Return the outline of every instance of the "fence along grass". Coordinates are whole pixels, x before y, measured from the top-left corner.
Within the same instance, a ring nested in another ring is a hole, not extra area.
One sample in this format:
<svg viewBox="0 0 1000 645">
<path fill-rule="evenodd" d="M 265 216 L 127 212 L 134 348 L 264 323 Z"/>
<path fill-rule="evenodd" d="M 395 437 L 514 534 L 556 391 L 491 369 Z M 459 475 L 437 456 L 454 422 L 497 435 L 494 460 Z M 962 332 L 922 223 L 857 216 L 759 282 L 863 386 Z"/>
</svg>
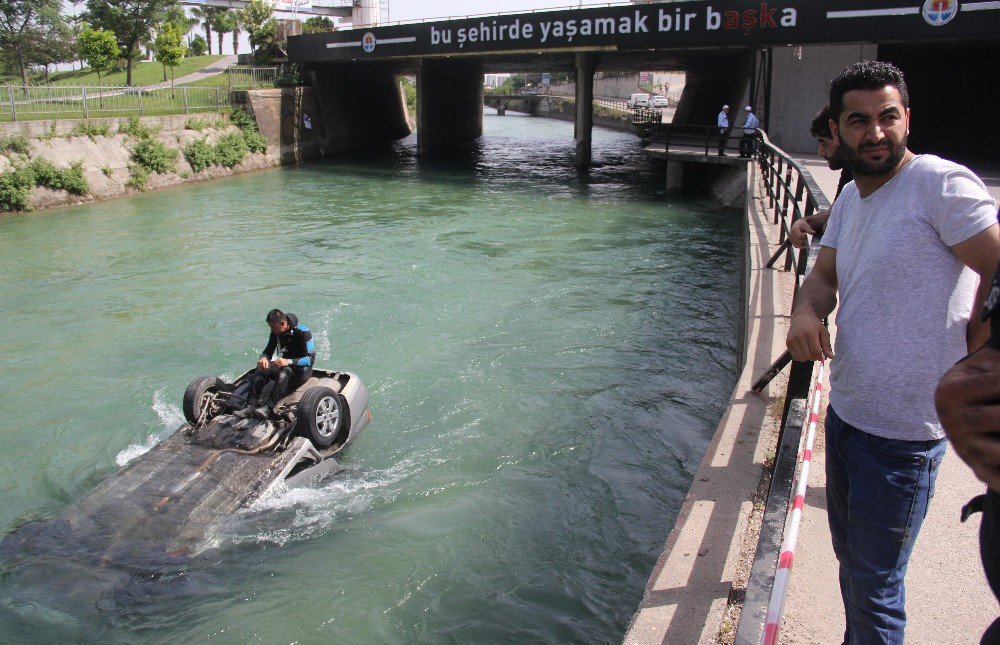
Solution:
<svg viewBox="0 0 1000 645">
<path fill-rule="evenodd" d="M 209 77 L 214 83 L 151 88 L 128 86 L 60 85 L 0 85 L 0 122 L 61 118 L 68 119 L 114 116 L 179 114 L 221 110 L 230 106 L 230 90 L 272 86 L 277 76 L 277 68 L 243 68 L 233 67 L 227 73 Z"/>
<path fill-rule="evenodd" d="M 173 88 L 149 89 L 125 86 L 109 87 L 87 86 L 19 86 L 7 85 L 0 94 L 0 104 L 5 108 L 0 115 L 0 121 L 11 121 L 62 118 L 86 118 L 108 116 L 170 114 L 218 110 L 229 106 L 229 94 L 226 89 L 215 87 L 194 87 L 178 86 Z"/>
</svg>

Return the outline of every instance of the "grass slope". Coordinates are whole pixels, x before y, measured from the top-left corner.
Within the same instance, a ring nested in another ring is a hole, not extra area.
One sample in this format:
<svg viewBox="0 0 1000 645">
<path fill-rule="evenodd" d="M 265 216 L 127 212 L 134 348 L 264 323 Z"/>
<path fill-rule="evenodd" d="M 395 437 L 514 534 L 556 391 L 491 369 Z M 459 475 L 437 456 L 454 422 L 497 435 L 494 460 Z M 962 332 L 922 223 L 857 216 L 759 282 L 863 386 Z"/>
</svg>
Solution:
<svg viewBox="0 0 1000 645">
<path fill-rule="evenodd" d="M 157 62 L 140 62 L 133 65 L 133 85 L 149 85 L 163 82 L 163 66 Z M 83 70 L 54 73 L 50 75 L 50 82 L 63 85 L 98 85 L 98 74 L 88 68 Z M 186 58 L 173 71 L 175 79 L 187 74 L 209 67 L 224 56 L 211 55 Z M 108 74 L 102 73 L 100 79 L 100 85 L 107 86 L 125 85 L 126 77 L 126 71 L 122 71 Z M 167 78 L 170 79 L 170 68 L 167 68 Z"/>
</svg>

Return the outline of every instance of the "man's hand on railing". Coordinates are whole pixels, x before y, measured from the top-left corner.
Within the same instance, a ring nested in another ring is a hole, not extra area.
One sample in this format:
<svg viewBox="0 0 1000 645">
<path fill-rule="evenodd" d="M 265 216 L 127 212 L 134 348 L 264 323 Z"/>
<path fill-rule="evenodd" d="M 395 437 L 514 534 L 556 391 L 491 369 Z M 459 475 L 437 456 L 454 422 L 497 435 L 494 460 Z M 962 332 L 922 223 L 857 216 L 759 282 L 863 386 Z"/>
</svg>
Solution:
<svg viewBox="0 0 1000 645">
<path fill-rule="evenodd" d="M 804 248 L 808 242 L 807 236 L 822 233 L 829 218 L 830 213 L 829 209 L 820 212 L 810 216 L 801 218 L 792 224 L 789 230 L 788 237 L 789 241 L 793 247 L 800 249 Z"/>
<path fill-rule="evenodd" d="M 821 319 L 810 310 L 805 309 L 792 313 L 791 323 L 786 341 L 787 347 L 794 361 L 817 361 L 827 358 L 834 358 L 829 331 Z"/>
</svg>

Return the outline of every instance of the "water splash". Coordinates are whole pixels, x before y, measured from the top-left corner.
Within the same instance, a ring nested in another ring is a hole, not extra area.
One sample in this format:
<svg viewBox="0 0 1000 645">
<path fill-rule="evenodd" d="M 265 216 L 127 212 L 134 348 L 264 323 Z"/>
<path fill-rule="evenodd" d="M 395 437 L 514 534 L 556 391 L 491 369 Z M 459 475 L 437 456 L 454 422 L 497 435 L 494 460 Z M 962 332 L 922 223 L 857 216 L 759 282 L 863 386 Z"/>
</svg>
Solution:
<svg viewBox="0 0 1000 645">
<path fill-rule="evenodd" d="M 253 508 L 228 522 L 220 524 L 203 548 L 266 544 L 283 546 L 289 543 L 312 539 L 329 531 L 336 525 L 366 514 L 395 500 L 403 488 L 396 485 L 427 467 L 426 459 L 416 456 L 383 470 L 345 469 L 333 475 L 316 487 L 280 488 L 276 494 L 258 502 Z"/>
<path fill-rule="evenodd" d="M 118 466 L 122 467 L 150 450 L 185 422 L 181 409 L 168 399 L 165 388 L 154 391 L 152 408 L 159 420 L 161 426 L 149 434 L 143 443 L 135 443 L 131 444 L 116 455 L 115 461 Z"/>
</svg>

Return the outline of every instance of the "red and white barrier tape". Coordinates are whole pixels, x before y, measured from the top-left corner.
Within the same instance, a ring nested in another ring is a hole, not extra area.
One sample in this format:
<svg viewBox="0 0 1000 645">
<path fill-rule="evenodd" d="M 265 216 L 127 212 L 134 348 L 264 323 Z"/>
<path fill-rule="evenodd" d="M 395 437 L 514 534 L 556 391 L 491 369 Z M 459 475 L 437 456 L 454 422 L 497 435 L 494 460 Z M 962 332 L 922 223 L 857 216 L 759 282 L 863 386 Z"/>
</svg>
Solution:
<svg viewBox="0 0 1000 645">
<path fill-rule="evenodd" d="M 799 454 L 801 465 L 795 482 L 790 514 L 787 521 L 780 551 L 779 560 L 765 619 L 765 629 L 761 641 L 762 645 L 772 645 L 776 644 L 784 604 L 787 592 L 797 537 L 802 515 L 810 465 L 812 456 L 812 448 L 818 421 L 825 367 L 825 361 L 821 361 L 814 387 L 807 432 L 800 443 Z"/>
</svg>

